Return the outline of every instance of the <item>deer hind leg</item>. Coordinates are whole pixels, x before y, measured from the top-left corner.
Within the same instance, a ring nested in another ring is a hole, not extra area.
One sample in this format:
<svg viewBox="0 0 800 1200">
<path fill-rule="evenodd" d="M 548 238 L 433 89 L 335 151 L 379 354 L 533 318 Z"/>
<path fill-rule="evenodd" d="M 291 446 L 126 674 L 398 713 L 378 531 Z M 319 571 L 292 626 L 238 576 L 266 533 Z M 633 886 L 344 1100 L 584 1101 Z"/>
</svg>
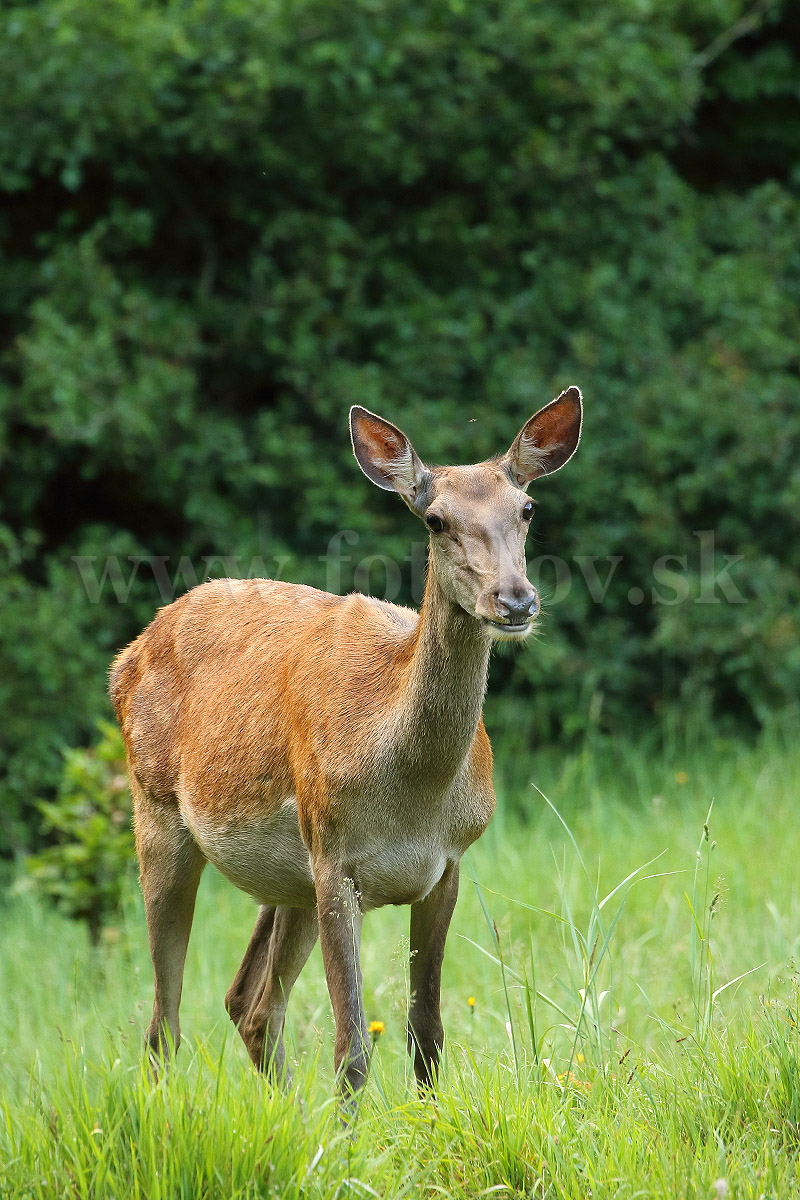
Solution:
<svg viewBox="0 0 800 1200">
<path fill-rule="evenodd" d="M 410 988 L 411 998 L 408 1022 L 408 1050 L 413 1053 L 415 1074 L 420 1090 L 425 1091 L 435 1086 L 444 1036 L 440 1010 L 441 972 L 447 933 L 457 898 L 459 873 L 458 863 L 451 863 L 440 880 L 425 899 L 411 906 L 410 947 Z"/>
<path fill-rule="evenodd" d="M 243 1040 L 252 1060 L 259 1069 L 278 1079 L 286 1077 L 283 1027 L 290 993 L 316 942 L 318 931 L 316 910 L 281 906 L 276 908 L 262 908 L 244 958 L 226 998 L 226 1006 Z"/>
<path fill-rule="evenodd" d="M 275 921 L 276 908 L 264 906 L 260 908 L 255 927 L 243 959 L 234 979 L 225 996 L 225 1008 L 236 1027 L 239 1028 L 242 1020 L 257 1002 L 263 990 L 269 957 L 270 943 Z"/>
<path fill-rule="evenodd" d="M 154 970 L 155 994 L 152 1019 L 146 1036 L 154 1064 L 159 1057 L 167 1058 L 171 1047 L 177 1051 L 180 1040 L 179 1010 L 186 953 L 192 924 L 196 895 L 205 860 L 181 819 L 177 809 L 151 800 L 134 784 L 136 803 L 136 844 L 141 868 L 140 879 L 144 897 L 151 956 Z"/>
</svg>

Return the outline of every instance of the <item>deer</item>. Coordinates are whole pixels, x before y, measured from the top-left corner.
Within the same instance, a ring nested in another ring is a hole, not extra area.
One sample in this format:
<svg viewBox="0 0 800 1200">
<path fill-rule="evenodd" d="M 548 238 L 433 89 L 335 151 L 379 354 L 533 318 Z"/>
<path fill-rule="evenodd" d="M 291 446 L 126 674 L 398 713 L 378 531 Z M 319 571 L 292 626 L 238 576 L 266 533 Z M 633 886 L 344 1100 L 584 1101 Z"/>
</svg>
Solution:
<svg viewBox="0 0 800 1200">
<path fill-rule="evenodd" d="M 578 447 L 582 421 L 582 393 L 572 385 L 527 421 L 506 453 L 475 465 L 425 466 L 400 428 L 357 404 L 350 411 L 351 446 L 364 475 L 381 489 L 396 492 L 429 532 L 428 566 L 421 612 L 363 594 L 335 595 L 300 584 L 256 579 L 212 579 L 160 609 L 149 626 L 113 660 L 109 692 L 123 733 L 134 806 L 134 828 L 154 976 L 154 1006 L 146 1038 L 151 1058 L 163 1064 L 180 1043 L 179 1009 L 186 955 L 200 876 L 208 862 L 260 905 L 254 931 L 224 1003 L 253 1063 L 275 1081 L 288 1079 L 282 1033 L 290 993 L 318 938 L 335 1022 L 334 1067 L 345 1109 L 367 1080 L 371 1045 L 364 1013 L 360 951 L 363 914 L 385 905 L 410 905 L 410 981 L 407 1042 L 419 1091 L 435 1089 L 444 1040 L 439 998 L 445 943 L 457 896 L 460 858 L 486 828 L 495 808 L 491 746 L 481 715 L 493 642 L 524 642 L 537 622 L 541 600 L 526 575 L 525 542 L 534 507 L 526 492 L 532 481 L 561 469 Z"/>
</svg>

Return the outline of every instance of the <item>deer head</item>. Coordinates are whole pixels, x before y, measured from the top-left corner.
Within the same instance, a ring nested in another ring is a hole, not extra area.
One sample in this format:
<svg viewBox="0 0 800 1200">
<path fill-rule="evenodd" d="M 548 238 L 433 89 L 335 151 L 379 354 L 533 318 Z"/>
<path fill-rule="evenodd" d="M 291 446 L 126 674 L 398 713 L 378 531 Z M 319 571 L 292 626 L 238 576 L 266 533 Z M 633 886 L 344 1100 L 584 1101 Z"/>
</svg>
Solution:
<svg viewBox="0 0 800 1200">
<path fill-rule="evenodd" d="M 430 531 L 430 564 L 446 597 L 480 622 L 492 638 L 508 640 L 526 637 L 539 610 L 539 596 L 526 577 L 525 540 L 534 509 L 526 489 L 535 478 L 555 472 L 571 458 L 581 437 L 582 395 L 574 385 L 538 412 L 523 426 L 505 455 L 471 466 L 428 467 L 421 461 L 406 435 L 396 426 L 359 405 L 351 408 L 350 421 L 353 449 L 359 465 L 370 480 L 382 489 L 396 491 Z"/>
</svg>

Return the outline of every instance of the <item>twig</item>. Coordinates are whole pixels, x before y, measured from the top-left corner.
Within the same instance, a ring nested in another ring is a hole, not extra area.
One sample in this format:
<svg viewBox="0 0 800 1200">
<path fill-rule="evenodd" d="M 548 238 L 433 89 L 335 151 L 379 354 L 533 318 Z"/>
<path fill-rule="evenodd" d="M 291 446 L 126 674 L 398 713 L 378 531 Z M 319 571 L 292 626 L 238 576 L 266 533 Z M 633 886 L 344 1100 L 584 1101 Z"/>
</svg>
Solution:
<svg viewBox="0 0 800 1200">
<path fill-rule="evenodd" d="M 753 7 L 736 22 L 720 33 L 709 45 L 706 49 L 693 56 L 691 60 L 691 68 L 698 70 L 702 70 L 723 53 L 736 41 L 745 36 L 758 26 L 762 18 L 766 16 L 773 5 L 774 0 L 757 0 Z"/>
</svg>

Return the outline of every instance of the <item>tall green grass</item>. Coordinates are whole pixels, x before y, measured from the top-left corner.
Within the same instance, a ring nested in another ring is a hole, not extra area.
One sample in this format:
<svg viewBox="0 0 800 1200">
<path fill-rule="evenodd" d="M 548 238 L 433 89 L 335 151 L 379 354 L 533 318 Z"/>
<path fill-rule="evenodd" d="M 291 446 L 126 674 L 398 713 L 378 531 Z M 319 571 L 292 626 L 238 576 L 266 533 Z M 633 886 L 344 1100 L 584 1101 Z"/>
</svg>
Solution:
<svg viewBox="0 0 800 1200">
<path fill-rule="evenodd" d="M 132 888 L 123 919 L 95 952 L 82 929 L 26 896 L 0 905 L 0 1197 L 377 1197 L 784 1196 L 799 1193 L 800 1081 L 799 986 L 794 964 L 800 938 L 800 754 L 792 731 L 771 731 L 755 749 L 722 742 L 676 742 L 657 754 L 633 746 L 593 744 L 567 760 L 499 752 L 499 817 L 467 857 L 445 964 L 442 1005 L 448 1038 L 438 1097 L 418 1100 L 405 1050 L 407 910 L 383 910 L 365 921 L 363 957 L 367 1016 L 386 1025 L 374 1047 L 371 1077 L 353 1132 L 342 1130 L 334 1097 L 332 1023 L 318 949 L 294 991 L 286 1037 L 296 1082 L 288 1093 L 272 1092 L 252 1069 L 221 1004 L 256 919 L 253 904 L 210 871 L 203 878 L 188 958 L 182 1010 L 183 1044 L 169 1078 L 154 1086 L 143 1067 L 142 1042 L 153 993 L 141 902 Z"/>
</svg>

